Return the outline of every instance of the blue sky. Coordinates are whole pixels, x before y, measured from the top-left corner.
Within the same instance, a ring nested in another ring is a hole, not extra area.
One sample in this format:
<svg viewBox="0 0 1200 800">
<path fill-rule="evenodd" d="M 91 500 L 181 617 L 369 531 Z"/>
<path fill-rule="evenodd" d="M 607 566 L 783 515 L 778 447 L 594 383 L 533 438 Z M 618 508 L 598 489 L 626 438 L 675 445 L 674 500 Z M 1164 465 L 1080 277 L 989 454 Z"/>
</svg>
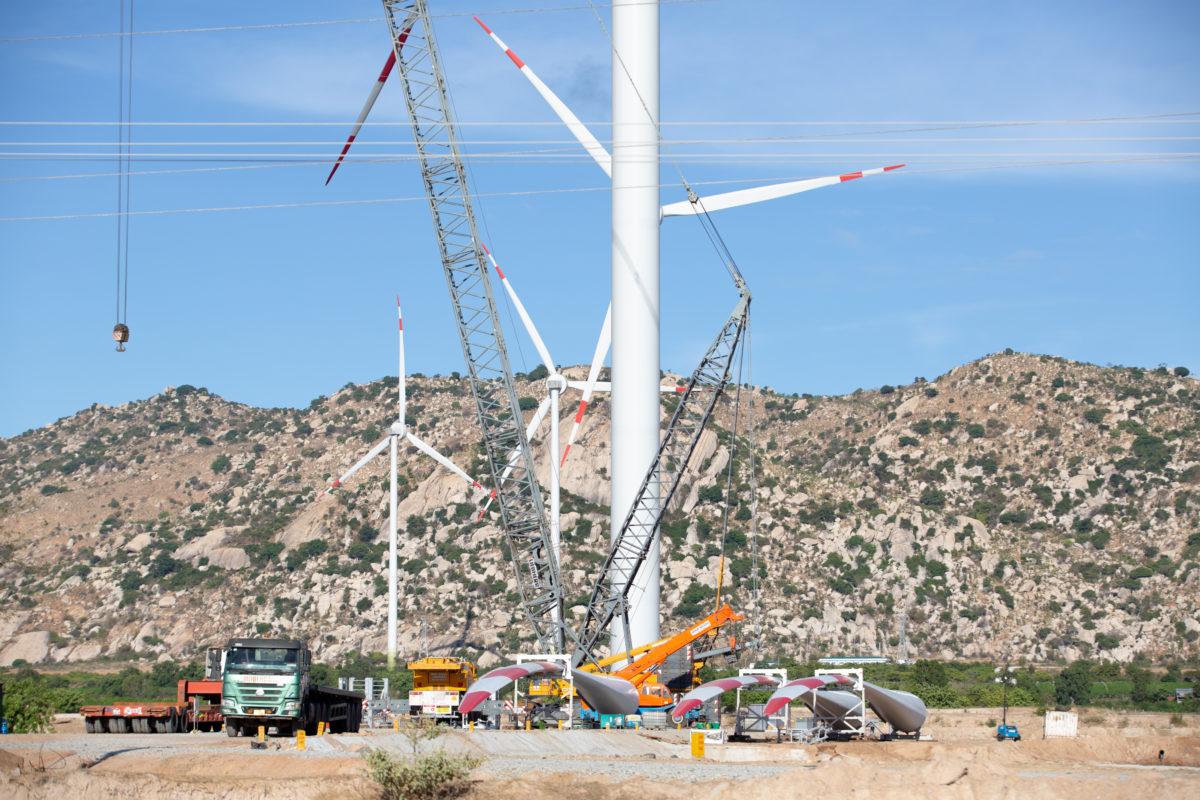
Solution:
<svg viewBox="0 0 1200 800">
<path fill-rule="evenodd" d="M 1190 2 L 830 3 L 713 1 L 662 6 L 662 129 L 685 176 L 704 193 L 906 162 L 905 170 L 716 215 L 717 226 L 754 291 L 752 364 L 754 381 L 787 392 L 838 393 L 937 376 L 958 364 L 1007 347 L 1103 364 L 1200 367 L 1200 158 L 1200 5 Z M 137 3 L 136 31 L 183 30 L 134 38 L 134 113 L 135 125 L 131 209 L 130 231 L 129 352 L 115 354 L 109 337 L 116 310 L 116 170 L 118 38 L 36 38 L 119 31 L 118 3 L 0 4 L 0 269 L 2 273 L 0 436 L 10 437 L 96 403 L 119 404 L 186 382 L 250 405 L 303 407 L 316 396 L 396 372 L 394 296 L 404 301 L 409 372 L 444 373 L 463 369 L 429 216 L 406 128 L 379 124 L 363 130 L 351 160 L 325 188 L 330 165 L 385 58 L 389 43 L 379 4 L 365 0 L 336 3 Z M 484 233 L 562 365 L 589 360 L 609 293 L 609 201 L 604 178 L 468 14 L 478 13 L 604 140 L 608 137 L 610 64 L 606 32 L 591 10 L 540 10 L 556 4 L 483 0 L 434 4 L 438 39 L 471 168 Z M 688 373 L 734 304 L 734 290 L 695 220 L 669 219 L 662 225 L 663 367 Z M 406 121 L 395 80 L 382 93 L 373 122 Z M 537 366 L 533 346 L 510 326 L 506 334 L 514 370 Z M 663 162 L 664 203 L 683 198 L 674 166 Z M 1046 124 L 968 127 L 966 123 L 1039 122 Z M 303 26 L 282 24 L 356 19 L 364 22 Z"/>
</svg>

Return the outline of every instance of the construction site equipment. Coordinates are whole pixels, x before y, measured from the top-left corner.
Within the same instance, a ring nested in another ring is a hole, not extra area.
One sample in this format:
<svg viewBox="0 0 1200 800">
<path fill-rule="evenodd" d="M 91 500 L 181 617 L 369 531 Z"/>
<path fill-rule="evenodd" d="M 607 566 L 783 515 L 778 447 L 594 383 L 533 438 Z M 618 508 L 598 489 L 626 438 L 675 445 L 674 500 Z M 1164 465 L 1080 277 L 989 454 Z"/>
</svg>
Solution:
<svg viewBox="0 0 1200 800">
<path fill-rule="evenodd" d="M 628 599 L 638 568 L 645 561 L 666 508 L 681 478 L 702 430 L 729 379 L 731 362 L 748 320 L 750 294 L 729 253 L 722 254 L 739 293 L 739 302 L 687 385 L 606 562 L 597 577 L 579 637 L 564 621 L 560 567 L 544 509 L 494 302 L 486 261 L 477 228 L 459 145 L 425 0 L 383 0 L 395 61 L 415 139 L 421 169 L 486 452 L 522 602 L 542 652 L 563 653 L 573 643 L 572 667 L 598 660 L 598 642 L 619 614 L 625 633 L 623 641 L 630 644 Z M 358 121 L 364 120 L 377 94 L 374 90 Z M 387 77 L 387 66 L 377 81 L 376 89 Z"/>
<path fill-rule="evenodd" d="M 117 352 L 123 352 L 127 349 L 123 346 L 129 341 L 130 332 L 128 326 L 122 323 L 117 323 L 113 329 L 113 339 L 117 344 Z"/>
<path fill-rule="evenodd" d="M 409 695 L 409 713 L 413 715 L 442 720 L 456 719 L 463 694 L 476 679 L 476 667 L 471 662 L 455 657 L 426 657 L 407 664 L 407 668 L 413 675 L 413 687 Z"/>
<path fill-rule="evenodd" d="M 231 737 L 252 735 L 259 726 L 275 728 L 279 735 L 290 736 L 303 729 L 309 735 L 316 734 L 321 723 L 332 733 L 357 732 L 362 718 L 364 694 L 310 684 L 311 653 L 306 642 L 286 639 L 247 638 L 229 640 L 226 651 L 224 679 L 221 691 L 221 705 L 226 721 L 226 732 Z"/>
<path fill-rule="evenodd" d="M 563 619 L 564 595 L 547 521 L 494 299 L 484 252 L 481 245 L 443 75 L 425 0 L 383 0 L 399 77 L 416 144 L 419 161 L 458 330 L 504 532 L 516 574 L 521 601 L 541 650 L 561 653 L 569 634 Z"/>
<path fill-rule="evenodd" d="M 1009 740 L 1016 741 L 1020 741 L 1021 737 L 1017 726 L 1009 724 L 1002 724 L 997 727 L 997 741 L 1004 741 Z"/>
<path fill-rule="evenodd" d="M 574 668 L 578 671 L 594 673 L 627 659 L 629 655 L 639 655 L 632 662 L 609 673 L 628 680 L 638 689 L 640 710 L 665 710 L 673 706 L 679 693 L 693 689 L 695 673 L 704 662 L 689 653 L 692 644 L 702 638 L 714 637 L 719 628 L 730 623 L 742 621 L 744 616 L 736 613 L 726 604 L 698 622 L 671 636 L 650 644 L 635 648 L 628 653 L 620 653 Z M 542 678 L 531 681 L 529 696 L 542 698 L 564 696 L 567 688 L 561 679 Z M 710 648 L 705 654 L 724 654 L 737 651 L 736 637 L 729 637 L 727 645 Z M 669 661 L 675 661 L 673 672 L 664 676 Z"/>
<path fill-rule="evenodd" d="M 702 432 L 729 381 L 732 360 L 748 320 L 751 296 L 735 264 L 730 259 L 727 263 L 739 292 L 738 303 L 689 380 L 662 438 L 657 455 L 651 464 L 623 524 L 593 585 L 585 616 L 580 628 L 573 662 L 577 665 L 594 658 L 593 653 L 612 623 L 619 618 L 625 631 L 624 641 L 630 642 L 628 598 L 640 566 L 646 560 L 661 522 L 663 509 L 668 508 Z"/>
<path fill-rule="evenodd" d="M 87 733 L 177 733 L 192 731 L 210 732 L 219 730 L 223 721 L 221 706 L 221 682 L 210 680 L 179 680 L 176 702 L 133 702 L 109 705 L 87 705 L 80 709 Z"/>
</svg>

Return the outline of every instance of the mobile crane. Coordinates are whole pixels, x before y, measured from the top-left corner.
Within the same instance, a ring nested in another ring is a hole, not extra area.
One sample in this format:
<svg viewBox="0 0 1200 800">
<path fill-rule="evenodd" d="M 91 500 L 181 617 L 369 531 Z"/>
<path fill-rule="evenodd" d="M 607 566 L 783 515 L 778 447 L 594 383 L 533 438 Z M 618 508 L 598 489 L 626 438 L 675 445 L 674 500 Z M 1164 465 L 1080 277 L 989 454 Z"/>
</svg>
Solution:
<svg viewBox="0 0 1200 800">
<path fill-rule="evenodd" d="M 574 668 L 588 663 L 598 670 L 600 640 L 619 618 L 629 638 L 627 597 L 658 531 L 662 514 L 680 483 L 700 435 L 730 379 L 731 363 L 749 319 L 750 292 L 727 250 L 722 256 L 738 290 L 738 303 L 687 384 L 608 557 L 593 584 L 585 620 L 578 633 L 566 623 L 559 563 L 551 546 L 549 530 L 492 293 L 490 278 L 476 223 L 462 157 L 425 0 L 382 0 L 393 49 L 358 120 L 361 126 L 393 64 L 401 83 L 466 364 L 497 500 L 523 606 L 542 652 L 571 652 Z M 359 130 L 357 125 L 338 160 L 339 164 Z M 639 685 L 647 683 L 649 672 L 640 674 Z M 666 644 L 652 646 L 644 658 Z"/>
<path fill-rule="evenodd" d="M 687 668 L 688 678 L 686 687 L 672 686 L 662 680 L 661 670 L 668 659 L 686 650 L 695 642 L 706 637 L 715 639 L 719 629 L 726 624 L 742 621 L 745 615 L 735 613 L 728 605 L 724 605 L 698 622 L 669 637 L 580 666 L 578 670 L 588 672 L 602 672 L 624 678 L 638 688 L 640 710 L 663 710 L 673 706 L 681 689 L 688 690 L 694 687 L 696 671 L 703 661 L 693 659 L 689 654 Z M 569 689 L 566 681 L 552 678 L 542 678 L 531 681 L 529 695 L 547 703 L 554 702 L 555 698 L 564 697 Z M 737 653 L 737 639 L 731 636 L 726 644 L 716 644 L 705 651 L 704 658 L 722 654 L 731 656 Z M 631 663 L 607 673 L 607 668 L 633 657 Z"/>
</svg>

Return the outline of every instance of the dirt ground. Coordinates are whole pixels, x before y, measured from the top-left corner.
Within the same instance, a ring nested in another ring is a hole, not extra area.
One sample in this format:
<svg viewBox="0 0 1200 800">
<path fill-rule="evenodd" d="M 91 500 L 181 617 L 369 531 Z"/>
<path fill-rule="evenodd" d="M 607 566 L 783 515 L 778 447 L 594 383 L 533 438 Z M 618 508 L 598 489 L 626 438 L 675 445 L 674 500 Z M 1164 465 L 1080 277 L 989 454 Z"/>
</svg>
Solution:
<svg viewBox="0 0 1200 800">
<path fill-rule="evenodd" d="M 1200 797 L 1200 720 L 1189 714 L 1173 725 L 1169 714 L 1080 711 L 1079 738 L 1042 740 L 1040 719 L 1026 709 L 1010 713 L 1008 721 L 1021 727 L 1021 742 L 996 742 L 993 731 L 1000 714 L 995 709 L 933 710 L 924 732 L 933 740 L 884 742 L 858 741 L 805 746 L 769 743 L 716 745 L 703 763 L 688 757 L 684 733 L 661 735 L 620 732 L 623 752 L 640 742 L 648 749 L 644 756 L 602 754 L 561 758 L 520 752 L 495 756 L 495 743 L 515 734 L 490 732 L 493 753 L 474 774 L 469 799 L 524 800 L 533 797 L 659 800 L 767 800 L 819 794 L 834 798 L 874 798 L 899 791 L 905 796 L 964 799 L 1059 798 L 1066 800 L 1143 797 L 1158 800 Z M 163 736 L 85 735 L 77 718 L 65 721 L 54 734 L 0 737 L 0 798 L 209 798 L 240 800 L 307 797 L 376 798 L 379 792 L 362 774 L 358 749 L 392 745 L 397 737 L 375 732 L 333 738 L 296 753 L 293 740 L 273 739 L 269 751 L 251 751 L 247 740 L 212 734 Z M 456 732 L 438 742 L 455 742 L 455 750 L 471 750 L 471 733 Z M 720 780 L 698 780 L 687 772 L 711 769 L 732 769 Z M 574 732 L 539 732 L 545 743 Z"/>
</svg>

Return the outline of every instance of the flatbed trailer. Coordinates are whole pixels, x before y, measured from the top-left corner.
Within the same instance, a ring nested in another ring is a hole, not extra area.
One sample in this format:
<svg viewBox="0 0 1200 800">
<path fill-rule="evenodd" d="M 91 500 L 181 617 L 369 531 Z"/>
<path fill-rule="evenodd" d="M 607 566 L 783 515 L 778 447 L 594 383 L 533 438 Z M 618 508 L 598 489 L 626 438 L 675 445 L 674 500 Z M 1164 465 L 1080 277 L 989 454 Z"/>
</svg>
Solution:
<svg viewBox="0 0 1200 800">
<path fill-rule="evenodd" d="M 180 733 L 195 730 L 208 732 L 220 730 L 224 720 L 220 707 L 221 681 L 185 680 L 178 681 L 176 702 L 154 701 L 82 706 L 80 713 L 84 717 L 86 733 Z"/>
</svg>

